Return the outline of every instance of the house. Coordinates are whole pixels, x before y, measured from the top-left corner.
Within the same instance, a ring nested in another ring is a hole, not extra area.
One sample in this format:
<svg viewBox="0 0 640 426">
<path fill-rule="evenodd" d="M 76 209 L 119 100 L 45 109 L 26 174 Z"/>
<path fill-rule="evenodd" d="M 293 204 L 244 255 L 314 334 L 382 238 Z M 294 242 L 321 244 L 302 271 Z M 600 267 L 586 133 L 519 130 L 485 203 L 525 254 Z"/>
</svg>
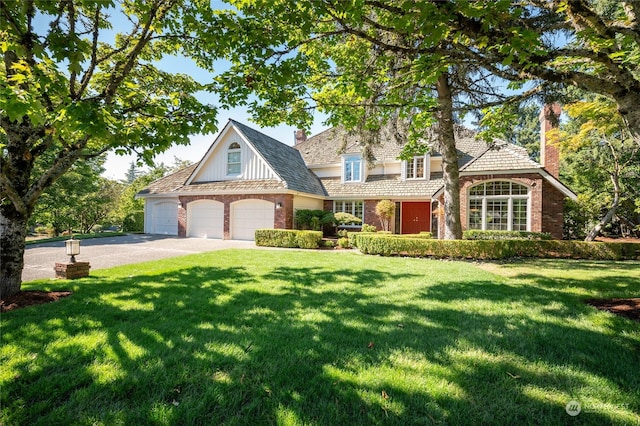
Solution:
<svg viewBox="0 0 640 426">
<path fill-rule="evenodd" d="M 199 162 L 152 183 L 137 195 L 145 199 L 145 233 L 208 238 L 253 240 L 256 228 L 294 228 L 294 212 L 298 209 L 319 209 L 349 212 L 380 229 L 380 222 L 375 213 L 376 204 L 383 199 L 395 201 L 396 209 L 391 231 L 404 234 L 431 231 L 440 237 L 444 232 L 442 209 L 444 186 L 442 167 L 442 157 L 435 146 L 426 154 L 405 162 L 397 159 L 402 147 L 394 142 L 383 143 L 372 148 L 373 162 L 366 162 L 359 138 L 334 127 L 308 139 L 302 131 L 296 132 L 296 146 L 288 146 L 241 123 L 230 119 Z M 482 229 L 548 232 L 555 238 L 562 238 L 563 204 L 566 197 L 575 198 L 575 194 L 558 180 L 559 162 L 557 149 L 546 143 L 545 132 L 552 125 L 542 113 L 542 164 L 532 161 L 523 148 L 499 140 L 489 146 L 477 138 L 473 131 L 460 127 L 456 129 L 456 145 L 459 153 L 461 218 L 464 229 Z M 436 140 L 433 132 L 426 132 L 425 140 Z"/>
</svg>

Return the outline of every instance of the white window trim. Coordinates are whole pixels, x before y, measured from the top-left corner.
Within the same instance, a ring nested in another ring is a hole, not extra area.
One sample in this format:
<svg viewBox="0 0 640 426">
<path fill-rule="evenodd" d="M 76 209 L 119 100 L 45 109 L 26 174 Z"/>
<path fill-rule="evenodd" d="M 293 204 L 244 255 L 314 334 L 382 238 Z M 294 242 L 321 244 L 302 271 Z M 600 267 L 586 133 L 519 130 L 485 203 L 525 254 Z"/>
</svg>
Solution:
<svg viewBox="0 0 640 426">
<path fill-rule="evenodd" d="M 344 210 L 336 211 L 336 203 L 354 203 L 353 206 L 352 211 L 348 212 L 361 219 L 361 224 L 349 225 L 340 225 L 340 227 L 345 228 L 355 228 L 353 229 L 361 228 L 363 223 L 365 223 L 364 219 L 365 211 L 364 209 L 365 205 L 364 200 L 333 200 L 333 213 L 341 212 Z M 355 214 L 355 203 L 361 203 L 362 207 L 362 216 L 360 217 Z"/>
<path fill-rule="evenodd" d="M 226 177 L 238 177 L 242 175 L 242 147 L 239 143 L 234 141 L 230 143 L 227 147 L 226 154 Z M 232 153 L 236 153 L 236 152 L 240 154 L 240 161 L 237 163 L 229 163 L 229 154 Z M 240 171 L 237 173 L 229 173 L 229 164 L 240 164 Z M 230 148 L 234 144 L 240 145 L 238 148 Z"/>
<path fill-rule="evenodd" d="M 359 154 L 346 154 L 342 156 L 341 168 L 342 167 L 341 173 L 342 179 L 342 183 L 360 183 L 364 181 L 364 170 L 362 156 Z M 359 164 L 359 174 L 360 180 L 347 180 L 346 171 L 346 164 L 348 158 L 358 158 Z"/>
<path fill-rule="evenodd" d="M 424 177 L 409 177 L 407 173 L 408 165 L 408 161 L 403 159 L 402 164 L 402 178 L 405 180 L 430 180 L 431 169 L 430 164 L 430 155 L 428 153 L 422 156 L 415 156 L 409 161 L 413 161 L 414 165 L 414 172 L 415 170 L 415 164 L 416 160 L 420 158 L 424 159 Z"/>
<path fill-rule="evenodd" d="M 497 180 L 484 181 L 470 186 L 467 190 L 467 229 L 471 229 L 470 224 L 471 215 L 469 215 L 471 200 L 482 200 L 481 225 L 481 230 L 487 230 L 487 224 L 486 220 L 487 216 L 487 200 L 507 200 L 508 212 L 507 231 L 513 231 L 513 200 L 518 199 L 523 199 L 527 200 L 526 232 L 530 232 L 532 223 L 531 204 L 531 188 L 523 183 L 506 179 L 505 180 L 495 179 Z M 527 188 L 527 194 L 501 195 L 470 195 L 471 189 L 480 185 L 483 185 L 492 182 L 509 182 L 512 184 L 516 184 Z"/>
</svg>

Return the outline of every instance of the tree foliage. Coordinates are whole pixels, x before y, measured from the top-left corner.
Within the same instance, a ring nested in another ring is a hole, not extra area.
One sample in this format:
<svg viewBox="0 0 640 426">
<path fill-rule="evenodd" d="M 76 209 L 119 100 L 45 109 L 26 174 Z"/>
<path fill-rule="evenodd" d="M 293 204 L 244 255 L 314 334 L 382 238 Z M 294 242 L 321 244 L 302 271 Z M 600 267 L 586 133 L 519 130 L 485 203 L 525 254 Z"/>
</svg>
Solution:
<svg viewBox="0 0 640 426">
<path fill-rule="evenodd" d="M 10 295 L 20 290 L 26 226 L 42 193 L 69 170 L 79 160 L 94 158 L 109 150 L 122 154 L 132 153 L 147 162 L 174 143 L 187 144 L 191 133 L 207 133 L 215 130 L 215 108 L 200 102 L 194 95 L 205 87 L 187 75 L 168 73 L 156 65 L 166 55 L 189 55 L 203 66 L 211 65 L 215 43 L 211 42 L 219 28 L 209 28 L 214 13 L 208 2 L 175 0 L 123 1 L 71 1 L 62 2 L 40 1 L 0 1 L 0 52 L 4 60 L 0 63 L 0 145 L 1 149 L 0 192 L 0 220 L 2 249 L 0 267 L 1 295 Z M 116 20 L 118 33 L 113 34 Z"/>
<path fill-rule="evenodd" d="M 640 148 L 632 139 L 622 118 L 618 113 L 614 103 L 603 97 L 585 96 L 585 100 L 565 106 L 571 120 L 563 125 L 561 130 L 553 131 L 550 135 L 562 149 L 564 158 L 563 176 L 569 184 L 579 195 L 577 202 L 570 207 L 569 218 L 574 217 L 575 226 L 570 230 L 573 235 L 591 241 L 614 222 L 629 232 L 640 230 L 640 206 L 636 203 L 640 196 Z"/>
</svg>

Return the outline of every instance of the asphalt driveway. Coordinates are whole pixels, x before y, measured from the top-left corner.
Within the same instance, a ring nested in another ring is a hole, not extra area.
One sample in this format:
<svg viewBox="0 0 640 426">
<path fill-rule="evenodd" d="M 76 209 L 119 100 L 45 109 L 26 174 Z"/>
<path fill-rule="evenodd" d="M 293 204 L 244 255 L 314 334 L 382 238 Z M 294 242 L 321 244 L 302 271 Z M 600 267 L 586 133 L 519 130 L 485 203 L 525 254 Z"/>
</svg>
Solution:
<svg viewBox="0 0 640 426">
<path fill-rule="evenodd" d="M 75 257 L 79 261 L 90 261 L 91 270 L 101 269 L 121 265 L 141 262 L 184 255 L 230 248 L 256 248 L 254 241 L 239 241 L 192 238 L 182 238 L 152 235 L 129 234 L 131 235 L 81 240 L 80 247 L 80 255 Z M 28 245 L 25 251 L 25 264 L 22 276 L 23 282 L 39 279 L 55 278 L 54 266 L 55 262 L 68 262 L 69 258 L 65 253 L 65 245 L 62 241 Z"/>
</svg>

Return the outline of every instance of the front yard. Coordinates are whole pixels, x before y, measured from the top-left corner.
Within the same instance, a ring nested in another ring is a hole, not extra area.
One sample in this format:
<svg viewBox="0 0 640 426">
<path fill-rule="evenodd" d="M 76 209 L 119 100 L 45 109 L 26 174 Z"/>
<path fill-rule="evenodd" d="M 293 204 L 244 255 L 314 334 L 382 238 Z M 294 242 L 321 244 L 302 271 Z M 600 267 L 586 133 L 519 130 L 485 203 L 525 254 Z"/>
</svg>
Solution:
<svg viewBox="0 0 640 426">
<path fill-rule="evenodd" d="M 292 424 L 332 425 L 337 424 L 640 424 L 640 323 L 597 310 L 583 303 L 586 299 L 610 297 L 628 298 L 640 296 L 640 262 L 602 262 L 538 260 L 501 264 L 372 257 L 352 253 L 288 251 L 230 250 L 94 271 L 89 278 L 71 282 L 40 281 L 27 284 L 22 289 L 74 290 L 73 295 L 56 302 L 1 314 L 0 424 Z M 578 401 L 581 412 L 573 418 L 564 410 L 570 401 Z"/>
</svg>

